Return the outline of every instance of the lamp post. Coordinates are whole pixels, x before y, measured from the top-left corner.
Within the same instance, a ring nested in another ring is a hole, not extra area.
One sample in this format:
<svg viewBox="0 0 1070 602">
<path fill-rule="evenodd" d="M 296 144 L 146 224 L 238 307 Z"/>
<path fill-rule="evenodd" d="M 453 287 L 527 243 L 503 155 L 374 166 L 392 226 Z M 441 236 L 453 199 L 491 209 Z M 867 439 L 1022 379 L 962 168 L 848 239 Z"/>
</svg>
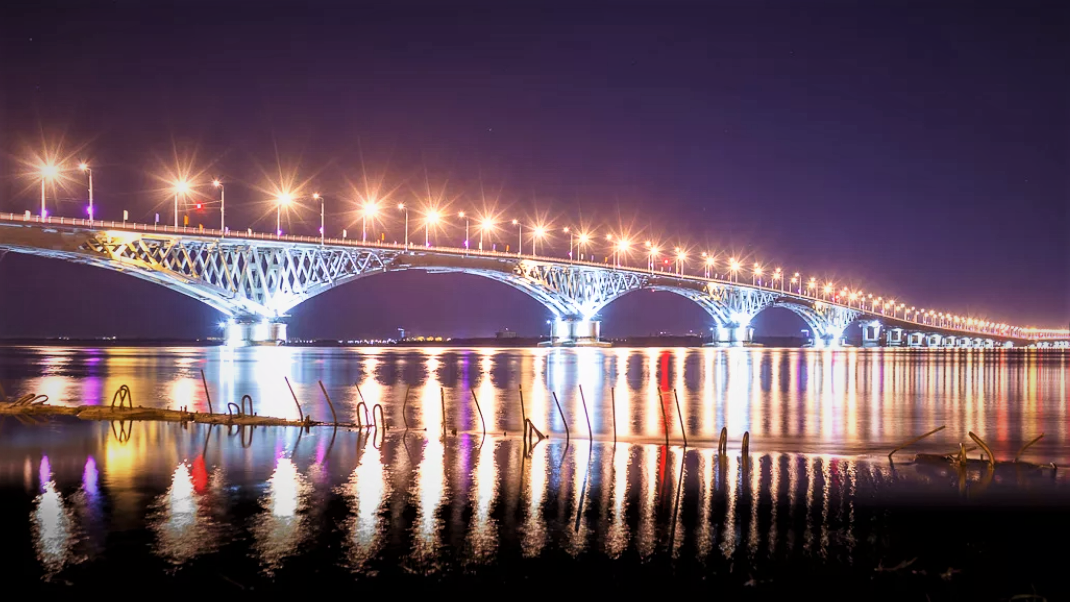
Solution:
<svg viewBox="0 0 1070 602">
<path fill-rule="evenodd" d="M 533 257 L 537 255 L 537 243 L 540 238 L 544 237 L 546 233 L 546 229 L 541 226 L 536 226 L 533 231 L 532 240 L 532 255 Z"/>
<path fill-rule="evenodd" d="M 470 219 L 463 210 L 458 213 L 458 218 L 463 218 L 465 221 L 465 228 L 464 247 L 466 254 L 469 249 L 469 233 Z"/>
<path fill-rule="evenodd" d="M 277 202 L 277 237 L 281 238 L 281 209 L 283 205 L 287 205 L 293 201 L 292 195 L 288 193 L 283 193 L 278 196 L 276 200 Z"/>
<path fill-rule="evenodd" d="M 658 247 L 654 246 L 648 242 L 649 255 L 648 260 L 648 268 L 651 274 L 653 274 L 655 269 L 655 264 L 656 258 L 659 252 Z"/>
<path fill-rule="evenodd" d="M 94 210 L 93 185 L 92 169 L 88 166 L 87 162 L 84 161 L 79 164 L 79 169 L 83 172 L 87 174 L 88 180 L 88 212 L 91 225 L 93 221 Z"/>
<path fill-rule="evenodd" d="M 323 196 L 318 193 L 314 193 L 311 197 L 315 200 L 319 200 L 321 204 L 321 225 L 320 230 L 321 246 L 323 246 L 325 242 L 325 200 Z"/>
<path fill-rule="evenodd" d="M 409 227 L 408 210 L 407 206 L 403 203 L 399 203 L 397 207 L 400 210 L 404 212 L 404 247 L 407 251 L 409 248 Z"/>
<path fill-rule="evenodd" d="M 522 232 L 522 224 L 517 219 L 513 219 L 511 224 L 518 226 L 518 256 L 522 256 L 522 243 L 523 239 Z"/>
<path fill-rule="evenodd" d="M 752 285 L 761 286 L 761 277 L 763 273 L 763 270 L 760 264 L 755 263 L 752 271 Z"/>
<path fill-rule="evenodd" d="M 779 281 L 780 283 L 780 289 L 783 293 L 784 289 L 784 283 L 783 276 L 781 268 L 775 268 L 772 278 L 774 287 L 776 286 L 776 282 Z"/>
<path fill-rule="evenodd" d="M 50 180 L 54 179 L 59 173 L 59 168 L 52 164 L 46 164 L 41 167 L 40 173 L 41 177 L 41 210 L 40 215 L 42 223 L 47 216 L 46 203 L 46 183 Z"/>
<path fill-rule="evenodd" d="M 189 184 L 185 179 L 175 182 L 174 187 L 174 226 L 176 230 L 179 226 L 179 221 L 178 217 L 179 213 L 179 198 L 181 195 L 184 199 L 190 188 Z"/>
<path fill-rule="evenodd" d="M 739 262 L 734 258 L 730 258 L 730 271 L 732 278 L 732 282 L 738 282 L 738 273 L 741 266 Z"/>
<path fill-rule="evenodd" d="M 622 238 L 618 243 L 616 247 L 616 267 L 620 268 L 621 262 L 621 254 L 627 252 L 630 246 L 629 242 Z"/>
<path fill-rule="evenodd" d="M 225 236 L 226 232 L 225 223 L 225 188 L 220 179 L 215 179 L 212 183 L 214 187 L 218 188 L 220 191 L 221 213 L 221 235 Z"/>
<path fill-rule="evenodd" d="M 479 228 L 480 232 L 479 239 L 479 244 L 478 248 L 481 252 L 483 251 L 484 233 L 488 230 L 493 228 L 495 224 L 490 218 L 482 220 Z"/>
<path fill-rule="evenodd" d="M 562 231 L 569 234 L 569 247 L 568 256 L 569 260 L 573 260 L 573 246 L 574 242 L 572 228 L 565 226 Z"/>
<path fill-rule="evenodd" d="M 687 256 L 685 251 L 680 248 L 676 248 L 676 259 L 677 275 L 682 275 L 682 269 L 683 263 Z"/>
<path fill-rule="evenodd" d="M 590 240 L 589 235 L 582 233 L 579 236 L 577 249 L 578 248 L 581 262 L 585 258 L 584 248 Z"/>
<path fill-rule="evenodd" d="M 436 224 L 439 219 L 439 215 L 437 211 L 432 210 L 428 212 L 425 221 L 425 247 L 430 247 L 429 238 L 429 228 L 431 224 Z"/>
</svg>

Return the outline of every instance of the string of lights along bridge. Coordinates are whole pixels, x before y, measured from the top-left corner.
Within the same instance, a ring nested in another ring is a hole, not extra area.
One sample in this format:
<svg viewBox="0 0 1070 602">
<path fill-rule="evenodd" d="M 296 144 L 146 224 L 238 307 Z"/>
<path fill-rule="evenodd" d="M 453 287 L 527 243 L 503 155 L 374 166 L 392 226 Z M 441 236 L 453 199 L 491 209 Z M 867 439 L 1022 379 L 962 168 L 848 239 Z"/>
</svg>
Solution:
<svg viewBox="0 0 1070 602">
<path fill-rule="evenodd" d="M 863 346 L 922 347 L 1069 347 L 1070 330 L 1017 326 L 907 303 L 894 297 L 858 290 L 806 273 L 708 251 L 690 253 L 685 245 L 665 247 L 653 240 L 617 231 L 603 232 L 445 210 L 428 203 L 418 207 L 372 198 L 346 203 L 349 219 L 360 218 L 359 238 L 341 227 L 327 237 L 328 195 L 300 193 L 275 186 L 266 196 L 275 214 L 275 232 L 234 229 L 227 223 L 226 184 L 220 179 L 202 182 L 177 177 L 166 185 L 171 220 L 133 223 L 124 208 L 122 221 L 101 221 L 93 191 L 93 169 L 86 161 L 72 166 L 44 161 L 29 176 L 40 180 L 40 210 L 0 214 L 0 255 L 7 251 L 38 255 L 120 271 L 199 299 L 223 313 L 228 346 L 285 342 L 287 313 L 305 300 L 352 280 L 397 269 L 466 273 L 486 277 L 517 288 L 541 303 L 551 313 L 549 346 L 601 346 L 599 310 L 626 293 L 644 289 L 668 291 L 692 300 L 711 316 L 711 345 L 740 346 L 753 342 L 752 319 L 763 310 L 777 306 L 796 313 L 805 323 L 814 347 L 843 346 L 846 327 L 859 323 Z M 73 187 L 88 194 L 84 215 L 75 217 L 49 212 L 49 192 Z M 295 236 L 283 231 L 284 220 L 293 210 L 310 205 L 319 212 L 318 236 Z M 218 228 L 189 224 L 191 214 L 198 220 L 210 216 L 218 206 Z M 439 242 L 456 239 L 456 246 Z"/>
</svg>

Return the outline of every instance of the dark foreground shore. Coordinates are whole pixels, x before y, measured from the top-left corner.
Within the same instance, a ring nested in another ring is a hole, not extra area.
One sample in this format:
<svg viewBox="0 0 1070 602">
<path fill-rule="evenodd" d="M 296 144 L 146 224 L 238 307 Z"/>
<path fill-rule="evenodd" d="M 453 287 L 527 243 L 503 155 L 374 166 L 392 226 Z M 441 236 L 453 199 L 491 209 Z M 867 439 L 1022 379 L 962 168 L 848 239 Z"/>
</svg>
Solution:
<svg viewBox="0 0 1070 602">
<path fill-rule="evenodd" d="M 6 537 L 0 555 L 9 587 L 48 596 L 127 593 L 157 598 L 350 595 L 355 596 L 463 595 L 514 598 L 592 596 L 711 596 L 725 599 L 916 600 L 1062 600 L 1069 594 L 1061 543 L 1070 533 L 1068 482 L 1059 471 L 956 469 L 953 465 L 778 453 L 717 456 L 714 450 L 645 444 L 547 440 L 528 450 L 521 438 L 427 433 L 250 428 L 152 423 L 116 425 L 62 421 L 32 424 L 0 423 L 7 444 L 0 451 L 0 524 Z"/>
</svg>

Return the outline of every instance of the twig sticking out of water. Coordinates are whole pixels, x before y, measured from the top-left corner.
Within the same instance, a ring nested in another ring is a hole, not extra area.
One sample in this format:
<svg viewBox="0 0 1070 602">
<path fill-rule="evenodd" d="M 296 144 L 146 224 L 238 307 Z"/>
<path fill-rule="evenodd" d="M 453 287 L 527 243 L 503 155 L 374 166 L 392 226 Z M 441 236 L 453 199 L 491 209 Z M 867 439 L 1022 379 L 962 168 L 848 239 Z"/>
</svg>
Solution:
<svg viewBox="0 0 1070 602">
<path fill-rule="evenodd" d="M 569 443 L 570 439 L 570 433 L 567 422 L 567 419 L 563 412 L 555 392 L 551 392 L 556 405 L 562 417 L 562 419 L 566 433 L 566 447 Z"/>
<path fill-rule="evenodd" d="M 676 389 L 674 387 L 673 392 L 675 400 L 683 438 L 684 446 L 686 448 L 688 444 L 686 436 L 686 431 L 684 419 Z"/>
<path fill-rule="evenodd" d="M 1020 457 L 1025 451 L 1027 449 L 1044 437 L 1044 433 L 1042 433 L 1035 438 L 1024 445 L 1015 456 L 1014 462 L 1017 463 Z"/>
<path fill-rule="evenodd" d="M 984 450 L 988 457 L 987 459 L 990 466 L 994 466 L 995 462 L 994 457 L 988 445 L 981 439 L 971 431 L 967 435 Z"/>
<path fill-rule="evenodd" d="M 660 409 L 663 416 L 663 421 L 665 428 L 665 442 L 666 448 L 669 444 L 669 425 L 666 412 L 665 413 L 663 394 L 664 396 L 664 392 L 659 391 L 658 400 L 658 404 Z"/>
<path fill-rule="evenodd" d="M 304 415 L 300 405 L 297 397 L 287 377 L 283 377 L 290 391 L 296 406 L 299 412 L 299 417 L 300 421 L 304 422 Z"/>
<path fill-rule="evenodd" d="M 486 432 L 485 423 L 483 415 L 477 398 L 474 390 L 470 390 L 480 418 L 481 422 L 483 437 L 485 440 Z"/>
<path fill-rule="evenodd" d="M 723 456 L 727 454 L 727 428 L 726 426 L 722 428 L 719 438 L 718 447 L 718 454 Z"/>
<path fill-rule="evenodd" d="M 888 456 L 890 460 L 891 460 L 894 453 L 925 438 L 945 429 L 947 425 L 943 425 L 926 433 L 910 440 L 900 445 L 891 451 Z"/>
<path fill-rule="evenodd" d="M 579 385 L 579 391 L 584 411 L 589 433 L 589 440 L 593 440 L 593 431 L 592 429 L 588 411 L 585 401 L 585 397 L 582 389 L 582 385 Z"/>
<path fill-rule="evenodd" d="M 205 374 L 203 369 L 201 369 L 200 372 L 202 378 L 202 382 L 204 389 L 209 410 L 209 414 L 213 413 L 211 396 L 208 387 L 206 380 Z"/>
<path fill-rule="evenodd" d="M 321 389 L 329 406 L 332 415 L 333 423 L 337 425 L 338 421 L 334 406 L 324 385 L 320 379 L 319 384 Z"/>
</svg>

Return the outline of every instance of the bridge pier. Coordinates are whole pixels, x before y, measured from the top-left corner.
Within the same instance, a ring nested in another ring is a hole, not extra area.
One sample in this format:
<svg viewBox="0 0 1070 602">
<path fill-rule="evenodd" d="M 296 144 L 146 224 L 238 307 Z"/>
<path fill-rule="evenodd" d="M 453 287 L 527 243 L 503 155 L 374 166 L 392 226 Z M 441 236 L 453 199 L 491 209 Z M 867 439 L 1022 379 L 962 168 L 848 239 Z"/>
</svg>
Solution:
<svg viewBox="0 0 1070 602">
<path fill-rule="evenodd" d="M 552 324 L 551 339 L 546 342 L 540 343 L 540 346 L 567 347 L 607 347 L 611 344 L 600 340 L 600 321 L 571 317 L 559 318 Z"/>
<path fill-rule="evenodd" d="M 922 347 L 924 343 L 925 338 L 925 334 L 920 332 L 910 332 L 907 337 L 907 346 L 914 348 Z"/>
<path fill-rule="evenodd" d="M 863 324 L 862 331 L 862 347 L 866 348 L 879 347 L 880 345 L 880 334 L 882 326 L 879 322 L 875 321 L 867 324 Z"/>
<path fill-rule="evenodd" d="M 272 320 L 253 318 L 232 318 L 225 323 L 225 344 L 229 347 L 242 347 L 258 345 L 280 345 L 285 343 L 287 339 L 287 324 L 279 320 Z"/>
<path fill-rule="evenodd" d="M 926 335 L 926 340 L 925 347 L 940 347 L 941 345 L 942 338 L 940 334 L 933 333 Z"/>
<path fill-rule="evenodd" d="M 899 347 L 904 345 L 904 331 L 900 328 L 891 328 L 886 331 L 886 345 L 890 347 Z"/>
<path fill-rule="evenodd" d="M 715 326 L 712 330 L 712 341 L 706 346 L 730 347 L 750 346 L 753 342 L 754 329 L 748 325 L 743 325 L 736 323 L 731 324 L 721 325 Z"/>
</svg>

